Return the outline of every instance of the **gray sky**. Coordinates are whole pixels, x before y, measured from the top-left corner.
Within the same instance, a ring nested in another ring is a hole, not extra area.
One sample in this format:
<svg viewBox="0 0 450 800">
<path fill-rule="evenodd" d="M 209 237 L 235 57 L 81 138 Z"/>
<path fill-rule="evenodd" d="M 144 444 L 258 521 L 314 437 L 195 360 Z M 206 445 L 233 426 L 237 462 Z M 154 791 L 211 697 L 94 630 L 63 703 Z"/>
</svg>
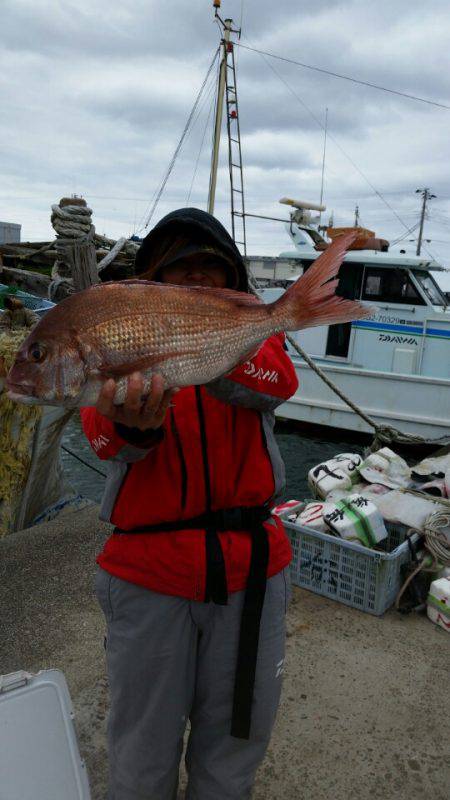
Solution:
<svg viewBox="0 0 450 800">
<path fill-rule="evenodd" d="M 93 208 L 96 229 L 114 238 L 141 229 L 153 196 L 164 175 L 220 37 L 212 15 L 212 0 L 120 0 L 65 0 L 2 0 L 0 7 L 0 138 L 0 219 L 22 223 L 22 240 L 44 240 L 53 236 L 49 221 L 50 205 L 66 194 L 82 194 Z M 313 117 L 323 122 L 328 107 L 329 131 L 323 197 L 337 224 L 352 224 L 355 203 L 359 204 L 362 224 L 391 240 L 407 232 L 393 212 L 374 192 L 374 187 L 409 227 L 417 224 L 420 200 L 415 188 L 429 186 L 438 199 L 432 201 L 425 230 L 429 252 L 450 267 L 450 111 L 430 106 L 240 50 L 237 55 L 240 115 L 248 212 L 285 217 L 288 211 L 277 203 L 283 195 L 319 201 L 324 133 Z M 450 3 L 446 0 L 319 0 L 222 0 L 222 15 L 243 23 L 243 44 L 450 105 Z M 197 158 L 201 152 L 189 203 L 205 209 L 208 185 L 211 133 L 210 101 L 207 94 L 195 125 L 184 146 L 151 224 L 170 210 L 187 204 Z M 248 220 L 249 252 L 272 255 L 291 247 L 283 225 Z M 228 169 L 223 155 L 218 181 L 216 215 L 230 228 Z M 450 289 L 450 273 L 440 281 Z"/>
</svg>

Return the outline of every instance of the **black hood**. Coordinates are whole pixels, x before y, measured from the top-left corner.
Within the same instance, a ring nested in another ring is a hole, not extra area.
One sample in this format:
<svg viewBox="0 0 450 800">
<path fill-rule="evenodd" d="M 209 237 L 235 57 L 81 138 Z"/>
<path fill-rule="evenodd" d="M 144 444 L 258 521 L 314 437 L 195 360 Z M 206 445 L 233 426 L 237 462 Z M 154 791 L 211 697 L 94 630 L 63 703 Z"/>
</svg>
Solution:
<svg viewBox="0 0 450 800">
<path fill-rule="evenodd" d="M 241 255 L 233 240 L 224 227 L 215 217 L 199 209 L 193 208 L 183 208 L 172 212 L 163 218 L 144 239 L 136 256 L 135 267 L 136 276 L 146 272 L 148 262 L 153 249 L 163 241 L 177 235 L 188 236 L 194 243 L 203 244 L 208 244 L 222 252 L 227 259 L 232 261 L 236 268 L 239 278 L 238 290 L 248 292 L 248 286 L 247 270 Z"/>
</svg>

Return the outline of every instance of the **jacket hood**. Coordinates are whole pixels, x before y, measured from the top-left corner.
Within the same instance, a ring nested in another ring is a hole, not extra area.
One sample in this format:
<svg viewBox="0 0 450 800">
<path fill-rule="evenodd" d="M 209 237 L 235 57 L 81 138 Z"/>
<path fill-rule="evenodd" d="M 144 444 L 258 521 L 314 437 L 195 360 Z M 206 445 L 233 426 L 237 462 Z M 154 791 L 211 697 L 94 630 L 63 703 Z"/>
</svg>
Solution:
<svg viewBox="0 0 450 800">
<path fill-rule="evenodd" d="M 194 244 L 211 246 L 218 255 L 223 255 L 224 261 L 229 263 L 229 268 L 236 272 L 238 277 L 238 283 L 236 290 L 248 292 L 248 279 L 245 264 L 239 251 L 229 234 L 221 223 L 213 216 L 199 209 L 193 208 L 182 208 L 168 214 L 160 221 L 144 239 L 136 256 L 135 267 L 136 276 L 145 273 L 150 280 L 152 271 L 151 260 L 152 252 L 159 247 L 165 239 L 169 240 L 176 236 L 185 236 Z M 154 268 L 154 274 L 158 271 L 160 265 L 156 264 Z M 202 247 L 198 247 L 200 252 Z"/>
</svg>

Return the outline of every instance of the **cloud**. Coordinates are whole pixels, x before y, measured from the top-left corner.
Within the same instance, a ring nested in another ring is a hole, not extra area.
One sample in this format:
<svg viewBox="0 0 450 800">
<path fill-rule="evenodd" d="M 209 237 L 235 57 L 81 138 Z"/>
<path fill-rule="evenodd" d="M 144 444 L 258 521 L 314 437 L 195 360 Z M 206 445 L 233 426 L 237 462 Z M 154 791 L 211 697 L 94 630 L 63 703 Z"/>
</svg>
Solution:
<svg viewBox="0 0 450 800">
<path fill-rule="evenodd" d="M 50 237 L 49 206 L 64 194 L 83 193 L 92 205 L 98 229 L 112 236 L 128 233 L 145 222 L 152 199 L 164 175 L 219 40 L 209 2 L 138 0 L 56 3 L 52 0 L 4 0 L 2 7 L 2 49 L 0 53 L 0 98 L 2 107 L 0 169 L 0 218 L 23 222 L 23 238 L 40 239 Z M 419 208 L 418 186 L 430 186 L 436 195 L 425 227 L 433 252 L 447 261 L 450 219 L 449 112 L 236 48 L 247 210 L 278 217 L 287 215 L 277 200 L 286 193 L 317 201 L 320 194 L 325 112 L 328 108 L 328 132 L 324 195 L 337 220 L 348 223 L 358 202 L 362 219 L 388 238 L 400 235 L 406 230 L 376 193 L 375 188 L 410 227 L 417 219 Z M 239 21 L 243 9 L 243 44 L 305 63 L 450 104 L 450 71 L 448 65 L 450 9 L 447 0 L 430 0 L 425 7 L 420 0 L 339 0 L 318 0 L 313 4 L 261 0 L 257 3 L 223 0 L 221 14 Z M 208 187 L 214 72 L 193 128 L 181 152 L 153 221 L 188 200 L 205 208 Z M 290 247 L 283 224 L 248 221 L 250 250 L 274 254 Z M 228 171 L 224 143 L 219 174 L 216 213 L 230 228 Z"/>
</svg>

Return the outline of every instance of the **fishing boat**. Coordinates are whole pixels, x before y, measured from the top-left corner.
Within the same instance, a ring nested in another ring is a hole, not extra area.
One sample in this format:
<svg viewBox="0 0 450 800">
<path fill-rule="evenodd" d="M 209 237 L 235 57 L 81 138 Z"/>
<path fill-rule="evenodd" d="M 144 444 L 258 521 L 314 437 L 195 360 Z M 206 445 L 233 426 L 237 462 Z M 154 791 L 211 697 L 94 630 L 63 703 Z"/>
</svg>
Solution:
<svg viewBox="0 0 450 800">
<path fill-rule="evenodd" d="M 333 383 L 379 425 L 392 425 L 407 433 L 421 436 L 431 440 L 449 435 L 448 402 L 450 386 L 450 312 L 447 299 L 433 275 L 446 270 L 429 257 L 418 256 L 403 244 L 391 249 L 385 241 L 367 235 L 365 244 L 362 230 L 358 228 L 362 240 L 358 248 L 347 253 L 339 274 L 338 294 L 374 307 L 376 311 L 370 319 L 336 325 L 324 326 L 296 332 L 293 337 Z M 289 344 L 300 385 L 298 392 L 277 410 L 281 418 L 359 432 L 370 432 L 370 426 L 346 405 L 300 357 Z M 308 204 L 292 201 L 294 205 L 287 229 L 295 248 L 293 252 L 282 252 L 279 257 L 299 276 L 312 265 L 326 243 L 317 223 L 312 222 Z M 265 302 L 272 302 L 282 294 L 284 288 L 271 287 L 260 290 Z M 287 285 L 296 278 L 284 276 Z"/>
<path fill-rule="evenodd" d="M 277 417 L 298 422 L 358 432 L 373 432 L 374 426 L 391 426 L 408 435 L 422 437 L 433 442 L 449 436 L 448 400 L 450 385 L 450 312 L 445 295 L 432 275 L 446 270 L 431 258 L 420 256 L 420 247 L 429 190 L 422 191 L 424 197 L 417 256 L 401 244 L 396 251 L 372 231 L 355 227 L 356 240 L 345 258 L 339 274 L 338 294 L 374 307 L 374 313 L 370 320 L 314 328 L 294 333 L 293 338 L 313 360 L 308 364 L 291 344 L 289 349 L 299 380 L 299 391 L 277 409 Z M 278 259 L 247 256 L 246 222 L 249 218 L 274 219 L 246 211 L 245 200 L 236 69 L 232 36 L 240 35 L 230 19 L 222 20 L 215 9 L 223 30 L 222 51 L 217 94 L 208 211 L 213 214 L 224 97 L 228 140 L 232 236 L 244 255 L 253 278 L 266 277 L 275 262 L 274 277 L 284 278 L 285 287 L 309 267 L 334 238 L 347 230 L 319 225 L 326 206 L 283 198 L 280 202 L 291 207 L 290 218 L 285 224 L 295 250 L 281 253 Z M 314 368 L 314 363 L 320 368 L 325 379 L 336 385 L 373 422 L 372 426 L 336 395 Z M 259 294 L 266 303 L 276 300 L 285 289 L 279 286 L 262 289 Z M 248 373 L 258 380 L 263 380 L 250 360 L 247 365 Z"/>
</svg>

